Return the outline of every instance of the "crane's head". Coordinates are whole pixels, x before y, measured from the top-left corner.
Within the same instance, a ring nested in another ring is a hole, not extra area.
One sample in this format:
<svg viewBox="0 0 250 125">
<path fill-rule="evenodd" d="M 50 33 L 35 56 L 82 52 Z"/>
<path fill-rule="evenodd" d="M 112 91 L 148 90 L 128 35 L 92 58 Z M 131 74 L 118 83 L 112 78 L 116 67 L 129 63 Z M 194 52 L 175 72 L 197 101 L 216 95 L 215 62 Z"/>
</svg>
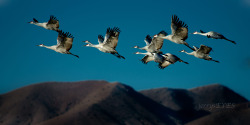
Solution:
<svg viewBox="0 0 250 125">
<path fill-rule="evenodd" d="M 152 37 L 158 37 L 158 34 L 157 34 Z"/>
<path fill-rule="evenodd" d="M 31 21 L 27 23 L 34 24 L 36 23 L 34 21 Z"/>
<path fill-rule="evenodd" d="M 87 45 L 83 45 L 86 46 L 90 46 L 90 44 L 85 44 Z"/>
<path fill-rule="evenodd" d="M 87 40 L 85 41 L 81 41 L 87 43 L 87 44 L 83 46 L 90 46 L 91 43 Z"/>
<path fill-rule="evenodd" d="M 198 32 L 196 31 L 192 33 L 190 34 L 198 34 Z"/>
<path fill-rule="evenodd" d="M 182 51 L 178 51 L 181 52 L 187 52 L 184 50 L 180 50 Z"/>
<path fill-rule="evenodd" d="M 139 46 L 135 46 L 132 48 L 139 48 Z"/>
<path fill-rule="evenodd" d="M 87 40 L 85 41 L 81 41 L 89 44 L 91 43 Z"/>
<path fill-rule="evenodd" d="M 36 46 L 44 47 L 44 44 L 40 44 Z"/>
<path fill-rule="evenodd" d="M 140 52 L 136 52 L 133 54 L 140 54 Z"/>
</svg>

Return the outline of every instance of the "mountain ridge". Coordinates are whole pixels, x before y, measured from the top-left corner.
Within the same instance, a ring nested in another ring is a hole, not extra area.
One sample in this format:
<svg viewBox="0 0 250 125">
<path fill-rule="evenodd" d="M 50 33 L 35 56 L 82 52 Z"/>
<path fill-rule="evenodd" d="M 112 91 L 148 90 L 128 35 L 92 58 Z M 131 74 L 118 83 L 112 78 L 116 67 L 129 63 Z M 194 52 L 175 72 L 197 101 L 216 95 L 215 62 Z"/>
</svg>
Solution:
<svg viewBox="0 0 250 125">
<path fill-rule="evenodd" d="M 130 87 L 126 85 L 118 83 L 109 83 L 105 81 L 84 81 L 82 82 L 51 82 L 32 85 L 15 90 L 0 96 L 0 123 L 4 125 L 13 124 L 18 124 L 22 125 L 30 124 L 49 125 L 60 124 L 64 125 L 69 124 L 86 124 L 90 125 L 103 124 L 159 124 L 165 125 L 167 123 L 171 125 L 176 124 L 173 112 L 169 114 L 167 113 L 172 111 L 137 92 Z M 128 112 L 121 115 L 121 112 Z M 160 111 L 165 111 L 163 115 Z M 153 108 L 149 106 L 153 104 Z"/>
<path fill-rule="evenodd" d="M 225 109 L 213 110 L 209 110 L 204 108 L 198 109 L 194 106 L 197 104 L 215 103 L 218 98 L 222 98 L 229 94 L 230 98 L 223 99 L 221 103 L 225 103 L 229 101 L 235 102 L 235 106 L 249 101 L 244 98 L 227 87 L 220 85 L 213 85 L 200 87 L 186 90 L 187 89 L 180 89 L 162 88 L 139 91 L 136 91 L 130 86 L 117 82 L 110 83 L 106 81 L 94 81 L 64 82 L 48 82 L 35 84 L 23 87 L 4 94 L 0 95 L 0 124 L 3 125 L 15 124 L 20 125 L 56 125 L 76 125 L 81 124 L 96 125 L 100 124 L 105 125 L 133 125 L 135 124 L 142 125 L 146 124 L 151 125 L 180 125 L 188 123 L 200 123 L 204 121 L 214 122 L 208 119 L 219 115 L 213 115 L 213 114 L 226 111 Z M 207 96 L 210 92 L 215 92 Z M 211 97 L 208 100 L 207 97 Z"/>
</svg>

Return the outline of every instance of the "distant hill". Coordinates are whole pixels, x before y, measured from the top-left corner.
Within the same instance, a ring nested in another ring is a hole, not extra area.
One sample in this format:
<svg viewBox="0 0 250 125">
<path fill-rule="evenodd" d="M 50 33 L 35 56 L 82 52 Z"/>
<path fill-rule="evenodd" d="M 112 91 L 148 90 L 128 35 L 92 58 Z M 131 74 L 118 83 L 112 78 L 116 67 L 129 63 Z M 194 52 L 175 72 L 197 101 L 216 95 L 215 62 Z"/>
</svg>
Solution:
<svg viewBox="0 0 250 125">
<path fill-rule="evenodd" d="M 250 118 L 249 120 L 250 112 L 250 103 L 244 103 L 242 104 L 238 104 L 233 108 L 230 110 L 226 110 L 212 113 L 212 114 L 206 116 L 190 122 L 185 125 L 250 125 Z"/>
<path fill-rule="evenodd" d="M 213 112 L 216 112 L 222 110 L 231 110 L 236 104 L 248 102 L 248 100 L 226 87 L 219 84 L 211 84 L 213 85 L 209 85 L 195 88 L 187 90 L 183 89 L 182 89 L 160 88 L 140 91 L 141 93 L 159 103 L 177 112 L 179 118 L 183 120 L 184 123 L 188 122 L 201 117 L 209 114 Z"/>
<path fill-rule="evenodd" d="M 161 105 L 137 92 L 130 87 L 119 83 L 109 83 L 105 81 L 86 81 L 84 82 L 63 83 L 55 82 L 51 82 L 31 85 L 8 93 L 0 96 L 0 125 L 31 125 L 35 124 L 44 125 L 77 125 L 81 124 L 88 125 L 144 125 L 174 125 L 178 122 L 173 111 Z"/>
<path fill-rule="evenodd" d="M 223 123 L 223 120 L 228 120 L 228 124 L 237 125 L 234 123 L 238 123 L 242 120 L 245 124 L 250 122 L 244 114 L 249 115 L 248 100 L 224 86 L 217 84 L 195 88 L 190 90 L 180 89 L 163 88 L 146 90 L 138 92 L 132 88 L 124 84 L 118 83 L 111 83 L 104 81 L 83 81 L 81 82 L 50 82 L 35 84 L 18 89 L 2 95 L 0 95 L 0 125 L 180 125 L 184 124 L 193 125 L 200 125 L 205 124 L 216 125 L 215 122 Z M 216 107 L 205 105 L 208 104 L 216 104 L 218 103 L 225 104 L 232 103 L 230 108 L 228 104 L 223 107 Z M 237 114 L 236 120 L 232 117 Z"/>
</svg>

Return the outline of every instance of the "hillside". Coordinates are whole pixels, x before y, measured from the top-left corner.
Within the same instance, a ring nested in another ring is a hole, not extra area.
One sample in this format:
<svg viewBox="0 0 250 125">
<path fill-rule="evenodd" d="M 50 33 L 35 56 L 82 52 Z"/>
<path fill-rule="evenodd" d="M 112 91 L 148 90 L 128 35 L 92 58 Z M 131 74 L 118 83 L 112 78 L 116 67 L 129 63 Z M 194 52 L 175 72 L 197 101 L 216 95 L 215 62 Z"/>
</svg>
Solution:
<svg viewBox="0 0 250 125">
<path fill-rule="evenodd" d="M 230 89 L 222 85 L 216 84 L 212 84 L 210 85 L 189 89 L 190 90 L 182 89 L 160 88 L 140 91 L 141 93 L 155 101 L 177 112 L 179 118 L 183 120 L 184 123 L 188 122 L 201 117 L 204 116 L 209 115 L 210 113 L 227 110 L 231 110 L 232 107 L 237 104 L 248 102 L 248 100 L 236 93 Z"/>
<path fill-rule="evenodd" d="M 250 125 L 250 119 L 249 121 L 250 111 L 250 103 L 244 103 L 242 104 L 238 104 L 233 108 L 229 110 L 219 111 L 221 112 L 216 112 L 206 116 L 190 122 L 187 124 L 185 125 Z"/>
<path fill-rule="evenodd" d="M 236 125 L 240 123 L 244 125 L 250 123 L 247 117 L 249 114 L 249 105 L 248 100 L 226 87 L 218 84 L 214 84 L 195 88 L 187 90 L 183 89 L 160 88 L 156 89 L 145 90 L 138 92 L 132 88 L 124 84 L 118 83 L 111 83 L 104 81 L 83 81 L 79 82 L 50 82 L 35 84 L 18 89 L 2 95 L 0 95 L 0 125 L 78 125 L 82 124 L 89 125 L 184 125 L 182 124 L 194 125 L 213 124 L 213 125 L 226 123 L 229 124 Z"/>
<path fill-rule="evenodd" d="M 101 124 L 104 125 L 119 124 L 123 125 L 127 124 L 131 125 L 136 124 L 138 125 L 143 124 L 154 125 L 156 124 L 163 125 L 167 124 L 172 125 L 176 124 L 173 111 L 157 103 L 135 91 L 131 87 L 118 83 L 110 83 L 103 81 L 86 81 L 84 82 L 63 83 L 53 82 L 38 84 L 36 84 L 22 88 L 0 96 L 0 121 L 1 125 L 8 125 L 12 124 L 25 125 L 31 125 L 35 124 L 44 125 L 76 125 L 80 124 L 95 125 Z"/>
</svg>

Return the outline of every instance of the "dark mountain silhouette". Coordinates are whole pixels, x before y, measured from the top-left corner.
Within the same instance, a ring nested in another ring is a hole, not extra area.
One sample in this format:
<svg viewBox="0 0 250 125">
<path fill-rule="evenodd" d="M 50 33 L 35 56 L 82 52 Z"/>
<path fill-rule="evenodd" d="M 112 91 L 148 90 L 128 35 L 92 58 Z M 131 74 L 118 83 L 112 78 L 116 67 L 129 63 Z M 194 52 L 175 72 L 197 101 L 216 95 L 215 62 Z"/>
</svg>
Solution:
<svg viewBox="0 0 250 125">
<path fill-rule="evenodd" d="M 200 87 L 199 87 L 187 90 L 183 89 L 160 88 L 156 89 L 144 90 L 141 93 L 159 103 L 177 112 L 179 118 L 183 120 L 184 121 L 181 122 L 186 123 L 193 120 L 210 114 L 213 112 L 217 112 L 221 110 L 229 110 L 235 106 L 236 104 L 248 102 L 248 100 L 226 87 L 218 84 L 214 84 L 206 86 Z"/>
<path fill-rule="evenodd" d="M 230 124 L 238 123 L 242 120 L 245 124 L 250 122 L 243 113 L 248 115 L 249 113 L 248 101 L 228 88 L 218 84 L 195 88 L 190 90 L 165 88 L 146 90 L 139 92 L 128 86 L 120 83 L 109 83 L 105 81 L 83 81 L 81 82 L 50 82 L 30 85 L 10 92 L 2 95 L 0 95 L 0 125 L 77 125 L 81 124 L 88 125 L 180 125 L 185 124 L 194 125 L 211 124 L 215 125 L 217 120 L 219 124 L 224 122 L 221 120 L 228 120 Z M 213 107 L 216 103 L 221 103 L 225 107 Z M 237 115 L 236 120 L 232 120 L 234 115 Z M 212 104 L 209 106 L 205 104 Z"/>
<path fill-rule="evenodd" d="M 188 90 L 191 92 L 195 94 L 196 95 L 194 99 L 195 101 L 195 105 L 204 104 L 209 104 L 226 103 L 232 103 L 236 104 L 241 103 L 248 102 L 248 100 L 227 87 L 224 86 L 219 84 L 211 84 L 213 85 L 209 85 L 195 88 Z M 215 109 L 204 108 L 204 110 L 208 110 L 208 111 L 212 112 L 220 110 L 220 107 L 219 109 L 213 108 Z"/>
<path fill-rule="evenodd" d="M 250 111 L 250 103 L 245 103 L 241 104 L 238 104 L 234 106 L 236 107 L 229 109 L 231 110 L 222 110 L 218 112 L 215 112 L 209 115 L 193 121 L 186 124 L 187 125 L 250 125 L 250 119 L 249 121 Z"/>
<path fill-rule="evenodd" d="M 77 125 L 81 124 L 90 125 L 157 125 L 173 125 L 179 122 L 175 116 L 175 112 L 163 106 L 135 91 L 131 87 L 118 83 L 110 83 L 103 81 L 87 81 L 83 82 L 65 83 L 53 82 L 36 84 L 19 89 L 0 96 L 0 125 L 31 125 L 35 124 L 44 125 Z"/>
</svg>

